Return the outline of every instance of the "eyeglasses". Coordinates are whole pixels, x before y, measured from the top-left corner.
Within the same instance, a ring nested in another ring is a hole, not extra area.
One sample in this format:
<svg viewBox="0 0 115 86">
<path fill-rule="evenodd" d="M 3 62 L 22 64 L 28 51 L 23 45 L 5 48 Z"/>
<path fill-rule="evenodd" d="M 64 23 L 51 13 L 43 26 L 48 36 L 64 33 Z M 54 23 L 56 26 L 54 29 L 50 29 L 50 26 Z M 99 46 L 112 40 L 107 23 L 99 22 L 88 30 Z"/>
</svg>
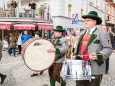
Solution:
<svg viewBox="0 0 115 86">
<path fill-rule="evenodd" d="M 93 20 L 86 19 L 85 22 L 88 22 L 93 21 Z"/>
</svg>

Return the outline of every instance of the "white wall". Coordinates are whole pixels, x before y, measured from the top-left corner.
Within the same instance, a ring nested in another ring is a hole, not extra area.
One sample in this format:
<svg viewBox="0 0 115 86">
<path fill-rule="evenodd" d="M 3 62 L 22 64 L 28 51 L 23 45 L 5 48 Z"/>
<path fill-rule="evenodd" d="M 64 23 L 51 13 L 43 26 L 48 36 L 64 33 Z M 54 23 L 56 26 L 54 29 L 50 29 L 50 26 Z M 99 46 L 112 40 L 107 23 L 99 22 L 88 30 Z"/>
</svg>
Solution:
<svg viewBox="0 0 115 86">
<path fill-rule="evenodd" d="M 65 16 L 65 0 L 52 0 L 53 5 L 52 6 L 52 16 Z"/>
</svg>

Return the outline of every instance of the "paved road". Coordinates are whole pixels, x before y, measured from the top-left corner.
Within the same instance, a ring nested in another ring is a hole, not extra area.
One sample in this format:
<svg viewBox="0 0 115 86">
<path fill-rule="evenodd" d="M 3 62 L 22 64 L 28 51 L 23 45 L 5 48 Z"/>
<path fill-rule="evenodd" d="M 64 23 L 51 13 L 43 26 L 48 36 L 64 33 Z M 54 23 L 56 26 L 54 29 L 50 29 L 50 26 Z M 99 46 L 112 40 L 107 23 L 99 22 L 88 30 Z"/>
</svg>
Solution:
<svg viewBox="0 0 115 86">
<path fill-rule="evenodd" d="M 48 84 L 46 85 L 50 86 L 49 83 L 49 79 L 48 75 L 47 70 L 45 71 L 43 75 L 39 75 L 35 77 L 33 77 L 29 76 L 34 72 L 30 70 L 25 66 L 25 65 L 21 56 L 22 55 L 17 55 L 16 57 L 10 56 L 8 55 L 6 51 L 3 51 L 3 57 L 0 63 L 0 72 L 4 74 L 7 74 L 7 77 L 3 85 L 0 84 L 0 86 L 43 86 L 44 84 Z M 108 75 L 104 75 L 103 80 L 101 84 L 101 86 L 115 86 L 115 66 L 114 68 L 115 62 L 115 54 L 112 54 L 110 58 L 110 68 L 109 73 Z M 75 82 L 73 81 L 67 81 L 67 86 L 75 86 Z M 56 86 L 60 86 L 59 83 L 56 83 Z"/>
</svg>

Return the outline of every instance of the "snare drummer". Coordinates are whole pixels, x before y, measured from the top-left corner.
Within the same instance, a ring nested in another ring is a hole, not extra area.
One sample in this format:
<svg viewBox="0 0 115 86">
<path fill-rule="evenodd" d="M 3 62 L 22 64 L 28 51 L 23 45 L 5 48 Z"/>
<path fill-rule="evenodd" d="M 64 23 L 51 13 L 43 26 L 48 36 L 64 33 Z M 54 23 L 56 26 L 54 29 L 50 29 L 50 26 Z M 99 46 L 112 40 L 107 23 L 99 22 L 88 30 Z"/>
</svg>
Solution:
<svg viewBox="0 0 115 86">
<path fill-rule="evenodd" d="M 38 30 L 37 32 L 36 30 L 34 38 L 35 37 L 40 38 L 41 34 Z M 38 75 L 37 71 L 35 74 L 34 72 L 31 76 L 31 77 L 38 76 Z M 43 73 L 43 71 L 41 71 L 40 74 L 41 76 Z"/>
<path fill-rule="evenodd" d="M 57 26 L 54 30 L 55 40 L 53 44 L 54 44 L 55 48 L 52 48 L 52 47 L 49 49 L 48 50 L 49 53 L 54 52 L 56 53 L 56 60 L 54 64 L 50 67 L 48 71 L 49 71 L 50 81 L 50 86 L 55 86 L 55 82 L 57 81 L 57 82 L 61 83 L 61 86 L 65 86 L 66 84 L 64 80 L 63 80 L 61 76 L 60 78 L 60 72 L 62 68 L 62 62 L 64 61 L 64 57 L 68 47 L 67 44 L 68 46 L 67 42 L 68 43 L 66 39 L 63 37 L 62 36 L 63 31 L 64 31 L 62 27 L 63 26 Z"/>
<path fill-rule="evenodd" d="M 89 15 L 84 15 L 81 17 L 85 19 L 85 23 L 86 29 L 83 33 L 82 32 L 79 38 L 78 42 L 73 55 L 74 55 L 73 58 L 75 58 L 75 56 L 79 54 L 82 55 L 86 55 L 83 58 L 83 60 L 85 60 L 89 61 L 91 65 L 91 69 L 92 75 L 93 77 L 94 75 L 95 79 L 91 79 L 91 83 L 89 80 L 77 80 L 76 82 L 76 86 L 100 86 L 100 84 L 102 80 L 103 75 L 105 72 L 105 62 L 107 58 L 111 55 L 112 51 L 111 43 L 110 41 L 110 37 L 108 33 L 103 31 L 100 29 L 96 27 L 96 25 L 100 25 L 102 23 L 102 19 L 99 17 L 98 16 L 97 12 L 93 11 L 92 11 L 87 14 Z"/>
</svg>

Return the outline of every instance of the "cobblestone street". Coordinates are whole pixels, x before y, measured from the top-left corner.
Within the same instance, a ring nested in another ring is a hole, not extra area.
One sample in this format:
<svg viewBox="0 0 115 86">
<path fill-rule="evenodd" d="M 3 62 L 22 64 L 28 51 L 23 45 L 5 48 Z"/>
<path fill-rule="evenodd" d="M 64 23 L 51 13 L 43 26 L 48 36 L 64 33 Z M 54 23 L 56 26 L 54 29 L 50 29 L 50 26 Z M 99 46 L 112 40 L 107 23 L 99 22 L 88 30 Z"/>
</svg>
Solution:
<svg viewBox="0 0 115 86">
<path fill-rule="evenodd" d="M 35 72 L 30 70 L 25 66 L 25 65 L 21 56 L 22 55 L 17 55 L 16 57 L 10 56 L 8 55 L 6 51 L 3 51 L 3 57 L 0 63 L 0 72 L 7 75 L 7 76 L 6 80 L 5 80 L 3 85 L 0 84 L 0 86 L 43 86 L 44 84 L 48 84 L 46 85 L 50 86 L 49 84 L 49 80 L 47 70 L 42 74 L 44 75 L 39 75 L 35 77 L 31 77 L 31 74 Z M 102 80 L 101 86 L 115 86 L 115 66 L 114 68 L 115 62 L 115 57 L 114 59 L 115 54 L 112 54 L 110 58 L 110 68 L 109 73 L 108 75 L 104 75 L 103 82 Z M 67 86 L 75 86 L 75 85 L 74 81 L 67 81 Z M 58 82 L 56 86 L 59 86 Z"/>
</svg>

